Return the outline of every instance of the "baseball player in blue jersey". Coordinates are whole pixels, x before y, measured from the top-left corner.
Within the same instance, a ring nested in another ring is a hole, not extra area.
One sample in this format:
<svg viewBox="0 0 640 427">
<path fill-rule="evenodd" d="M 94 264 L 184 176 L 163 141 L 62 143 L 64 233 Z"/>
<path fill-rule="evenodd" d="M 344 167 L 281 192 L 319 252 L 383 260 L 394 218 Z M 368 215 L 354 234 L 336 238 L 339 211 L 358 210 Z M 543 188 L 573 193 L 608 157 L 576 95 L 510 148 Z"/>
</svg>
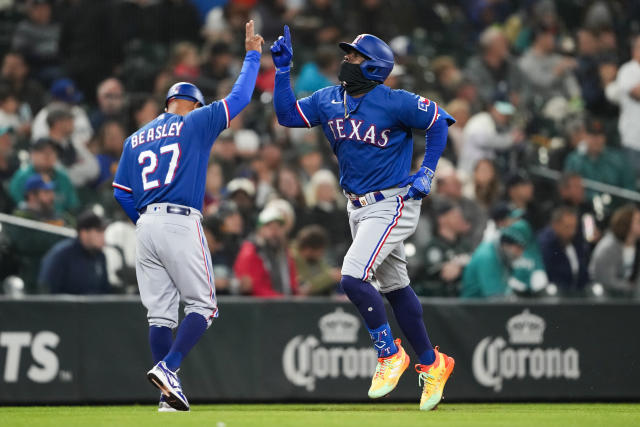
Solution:
<svg viewBox="0 0 640 427">
<path fill-rule="evenodd" d="M 219 133 L 229 126 L 230 122 L 250 101 L 258 74 L 263 38 L 254 34 L 254 24 L 251 20 L 246 26 L 245 48 L 247 52 L 241 72 L 231 92 L 225 99 L 206 105 L 203 96 L 195 85 L 183 82 L 174 84 L 167 93 L 165 112 L 135 132 L 125 140 L 123 151 L 113 184 L 115 197 L 136 226 L 136 270 L 141 300 L 148 311 L 149 339 L 154 366 L 147 374 L 148 380 L 162 391 L 159 411 L 177 410 L 188 411 L 189 405 L 177 376 L 177 371 L 183 359 L 218 315 L 210 255 L 201 224 L 206 172 L 212 146 Z M 178 325 L 178 310 L 180 300 L 185 304 L 185 316 L 178 329 L 174 340 L 171 333 Z"/>
<path fill-rule="evenodd" d="M 303 99 L 296 100 L 290 85 L 290 68 L 293 54 L 289 29 L 285 25 L 284 34 L 270 47 L 277 70 L 275 83 L 274 104 L 279 123 L 288 127 L 308 127 L 321 126 L 339 162 L 340 184 L 349 200 L 348 212 L 353 242 L 343 261 L 341 285 L 362 316 L 378 353 L 378 362 L 369 393 L 370 398 L 383 397 L 392 391 L 409 364 L 409 358 L 398 339 L 394 340 L 387 318 L 381 293 L 390 303 L 397 321 L 421 362 L 415 365 L 423 388 L 420 405 L 421 410 L 432 410 L 441 399 L 444 386 L 454 366 L 454 359 L 440 352 L 430 343 L 423 320 L 421 304 L 409 284 L 403 241 L 416 230 L 422 199 L 429 193 L 435 168 L 446 143 L 448 127 L 456 121 L 434 102 L 404 90 L 392 90 L 382 84 L 394 66 L 393 53 L 386 43 L 371 34 L 361 34 L 351 43 L 339 43 L 345 54 L 338 77 L 343 84 L 322 89 Z M 412 129 L 426 130 L 426 150 L 422 165 L 417 173 L 410 175 L 413 145 Z"/>
</svg>

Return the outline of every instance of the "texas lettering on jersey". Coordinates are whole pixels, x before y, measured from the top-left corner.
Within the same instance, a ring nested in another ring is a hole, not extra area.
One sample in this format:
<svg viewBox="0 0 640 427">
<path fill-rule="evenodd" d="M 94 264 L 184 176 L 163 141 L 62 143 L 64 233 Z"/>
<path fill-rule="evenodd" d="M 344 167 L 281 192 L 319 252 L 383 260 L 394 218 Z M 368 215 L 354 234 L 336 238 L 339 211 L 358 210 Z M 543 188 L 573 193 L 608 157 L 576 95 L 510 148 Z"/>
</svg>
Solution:
<svg viewBox="0 0 640 427">
<path fill-rule="evenodd" d="M 355 119 L 336 118 L 326 122 L 330 129 L 335 140 L 345 139 L 367 143 L 375 146 L 383 148 L 388 144 L 390 129 L 377 130 L 376 125 L 372 124 L 367 127 L 363 126 L 364 121 Z"/>
<path fill-rule="evenodd" d="M 384 85 L 380 85 L 361 97 L 354 98 L 347 95 L 342 87 L 334 86 L 319 90 L 310 96 L 299 100 L 297 104 L 297 110 L 307 127 L 320 125 L 338 159 L 341 187 L 352 193 L 359 194 L 394 187 L 410 174 L 413 145 L 412 129 L 429 130 L 439 116 L 451 123 L 455 122 L 437 103 L 403 90 L 393 90 Z"/>
</svg>

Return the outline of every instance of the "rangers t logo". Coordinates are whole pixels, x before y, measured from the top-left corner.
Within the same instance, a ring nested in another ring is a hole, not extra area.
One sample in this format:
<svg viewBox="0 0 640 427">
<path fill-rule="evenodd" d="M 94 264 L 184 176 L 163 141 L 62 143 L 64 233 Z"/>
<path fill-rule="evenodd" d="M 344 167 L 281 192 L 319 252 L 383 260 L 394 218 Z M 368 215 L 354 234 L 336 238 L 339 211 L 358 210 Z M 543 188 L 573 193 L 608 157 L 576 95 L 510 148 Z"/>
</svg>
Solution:
<svg viewBox="0 0 640 427">
<path fill-rule="evenodd" d="M 420 97 L 418 101 L 418 109 L 426 112 L 428 109 L 429 104 L 430 106 L 430 100 L 426 98 L 422 97 Z"/>
</svg>

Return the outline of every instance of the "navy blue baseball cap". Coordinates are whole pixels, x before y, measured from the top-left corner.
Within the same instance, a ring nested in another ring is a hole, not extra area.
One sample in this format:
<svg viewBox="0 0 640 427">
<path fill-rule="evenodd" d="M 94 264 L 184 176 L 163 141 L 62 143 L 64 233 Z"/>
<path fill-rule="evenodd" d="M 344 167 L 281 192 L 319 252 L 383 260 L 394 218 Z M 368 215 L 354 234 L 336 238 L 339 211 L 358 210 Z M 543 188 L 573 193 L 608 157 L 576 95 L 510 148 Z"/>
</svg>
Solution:
<svg viewBox="0 0 640 427">
<path fill-rule="evenodd" d="M 28 178 L 24 185 L 24 190 L 25 194 L 32 191 L 45 190 L 49 190 L 53 191 L 55 188 L 54 182 L 46 182 L 40 174 L 34 174 Z"/>
<path fill-rule="evenodd" d="M 56 99 L 72 104 L 74 104 L 82 101 L 84 98 L 83 94 L 79 90 L 71 79 L 67 78 L 62 78 L 54 81 L 51 87 L 50 91 L 52 96 Z"/>
</svg>

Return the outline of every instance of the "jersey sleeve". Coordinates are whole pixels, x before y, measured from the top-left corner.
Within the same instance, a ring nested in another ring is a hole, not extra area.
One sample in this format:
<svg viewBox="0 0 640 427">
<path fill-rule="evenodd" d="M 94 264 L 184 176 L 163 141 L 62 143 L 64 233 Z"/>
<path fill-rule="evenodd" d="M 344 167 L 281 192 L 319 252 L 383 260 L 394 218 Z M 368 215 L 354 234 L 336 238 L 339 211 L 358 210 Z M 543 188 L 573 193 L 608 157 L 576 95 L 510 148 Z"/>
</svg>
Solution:
<svg viewBox="0 0 640 427">
<path fill-rule="evenodd" d="M 115 188 L 131 193 L 133 192 L 132 185 L 129 172 L 130 152 L 127 148 L 129 145 L 129 140 L 127 139 L 124 144 L 124 148 L 116 171 L 112 185 Z"/>
<path fill-rule="evenodd" d="M 316 92 L 311 95 L 307 97 L 301 99 L 296 102 L 296 108 L 298 113 L 306 124 L 306 126 L 310 128 L 321 124 L 318 105 L 319 103 L 319 92 Z"/>
<path fill-rule="evenodd" d="M 391 93 L 391 103 L 396 114 L 397 119 L 407 128 L 427 130 L 431 128 L 438 118 L 446 120 L 448 126 L 452 125 L 456 121 L 444 109 L 440 108 L 436 102 L 412 93 L 402 90 L 396 90 Z"/>
<path fill-rule="evenodd" d="M 201 129 L 201 143 L 208 147 L 212 146 L 214 141 L 223 130 L 229 127 L 231 118 L 228 105 L 225 99 L 223 99 L 197 109 L 188 114 L 185 118 L 185 121 L 192 122 L 187 124 L 188 127 L 194 129 Z"/>
</svg>

